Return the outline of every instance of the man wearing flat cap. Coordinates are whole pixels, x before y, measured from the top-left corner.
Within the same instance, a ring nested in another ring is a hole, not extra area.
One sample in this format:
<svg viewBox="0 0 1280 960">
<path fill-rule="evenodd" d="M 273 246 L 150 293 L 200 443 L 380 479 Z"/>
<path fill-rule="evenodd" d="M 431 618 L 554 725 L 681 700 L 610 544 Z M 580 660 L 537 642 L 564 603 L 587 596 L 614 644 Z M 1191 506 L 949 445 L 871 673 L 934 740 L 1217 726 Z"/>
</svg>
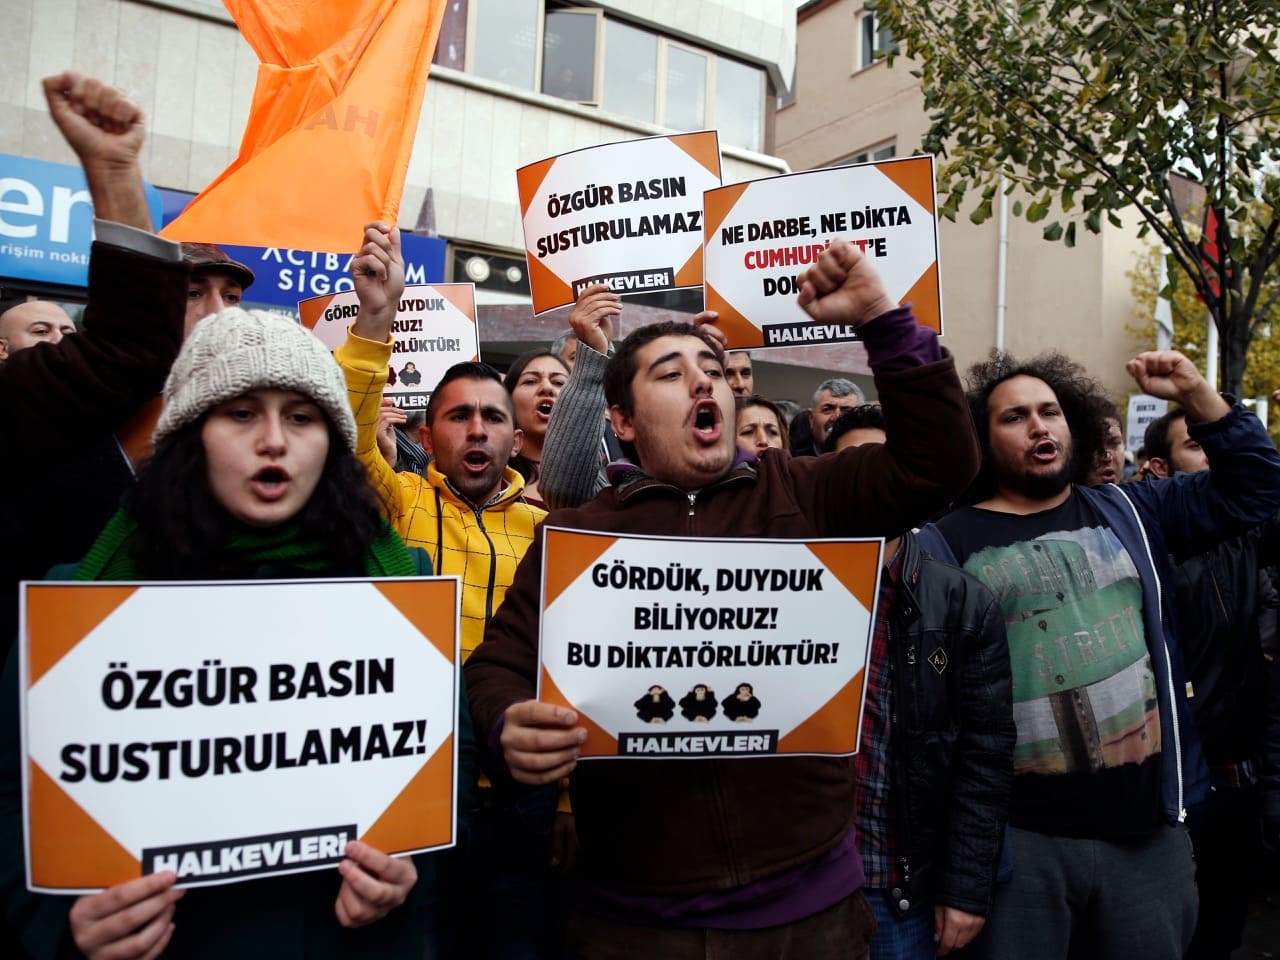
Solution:
<svg viewBox="0 0 1280 960">
<path fill-rule="evenodd" d="M 232 259 L 221 249 L 211 244 L 197 243 L 181 243 L 183 260 L 193 265 L 188 287 L 184 337 L 201 320 L 227 307 L 240 305 L 244 290 L 254 282 L 255 276 L 249 267 Z"/>
</svg>

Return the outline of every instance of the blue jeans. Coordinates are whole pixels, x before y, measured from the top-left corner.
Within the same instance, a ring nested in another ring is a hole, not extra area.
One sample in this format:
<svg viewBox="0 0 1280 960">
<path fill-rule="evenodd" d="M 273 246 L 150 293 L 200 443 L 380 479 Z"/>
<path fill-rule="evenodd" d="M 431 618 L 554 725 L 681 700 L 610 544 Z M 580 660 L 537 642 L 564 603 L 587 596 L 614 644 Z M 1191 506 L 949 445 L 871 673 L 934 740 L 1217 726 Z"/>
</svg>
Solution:
<svg viewBox="0 0 1280 960">
<path fill-rule="evenodd" d="M 877 927 L 870 946 L 870 960 L 935 960 L 936 946 L 934 940 L 934 911 L 928 903 L 921 903 L 904 917 L 900 917 L 888 904 L 885 890 L 866 888 L 864 892 L 876 916 Z"/>
</svg>

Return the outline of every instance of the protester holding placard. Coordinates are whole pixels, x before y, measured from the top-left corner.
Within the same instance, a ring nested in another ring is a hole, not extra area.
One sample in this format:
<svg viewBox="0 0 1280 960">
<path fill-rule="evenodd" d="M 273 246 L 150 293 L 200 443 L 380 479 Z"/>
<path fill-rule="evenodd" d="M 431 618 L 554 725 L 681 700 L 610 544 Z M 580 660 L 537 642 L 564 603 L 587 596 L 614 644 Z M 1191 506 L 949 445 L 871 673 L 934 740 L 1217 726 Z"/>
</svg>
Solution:
<svg viewBox="0 0 1280 960">
<path fill-rule="evenodd" d="M 575 761 L 585 734 L 574 712 L 536 701 L 541 552 L 528 553 L 482 644 L 467 665 L 473 708 L 487 740 L 501 751 L 492 757 L 493 775 L 539 785 L 569 774 L 581 849 L 582 888 L 574 919 L 575 949 L 590 957 L 702 957 L 725 948 L 747 957 L 864 957 L 874 922 L 860 890 L 863 878 L 852 829 L 855 799 L 851 764 L 845 758 L 792 758 Z M 816 320 L 856 325 L 866 345 L 882 402 L 899 429 L 887 444 L 828 457 L 793 459 L 777 450 L 761 461 L 737 448 L 732 427 L 734 408 L 718 341 L 690 325 L 670 323 L 640 329 L 623 342 L 608 369 L 606 388 L 613 429 L 637 459 L 612 469 L 613 487 L 582 508 L 556 512 L 558 526 L 587 530 L 708 537 L 809 538 L 896 534 L 946 503 L 977 471 L 976 447 L 953 364 L 940 350 L 935 335 L 889 299 L 869 263 L 848 244 L 836 243 L 804 275 L 800 302 Z"/>
<path fill-rule="evenodd" d="M 135 489 L 73 573 L 77 580 L 270 579 L 333 576 L 410 576 L 430 571 L 425 554 L 409 552 L 383 519 L 353 451 L 356 433 L 340 370 L 319 341 L 289 318 L 231 308 L 202 322 L 188 338 L 166 385 L 164 409 L 156 429 L 155 450 Z M 176 955 L 306 957 L 365 955 L 418 958 L 441 934 L 441 917 L 433 916 L 434 862 L 429 858 L 392 858 L 364 843 L 350 841 L 337 871 L 310 872 L 191 891 L 178 888 L 173 870 L 148 874 L 76 900 L 24 891 L 18 812 L 11 800 L 4 805 L 8 856 L 3 878 L 9 914 L 33 956 L 61 956 L 73 945 L 88 957 L 153 957 L 168 949 Z M 16 741 L 6 739 L 0 765 L 4 798 L 18 797 L 20 780 Z M 10 656 L 3 693 L 12 701 L 18 689 L 16 657 Z M 465 758 L 471 755 L 470 725 L 464 708 L 458 732 Z M 17 728 L 16 704 L 11 702 L 10 722 Z"/>
</svg>

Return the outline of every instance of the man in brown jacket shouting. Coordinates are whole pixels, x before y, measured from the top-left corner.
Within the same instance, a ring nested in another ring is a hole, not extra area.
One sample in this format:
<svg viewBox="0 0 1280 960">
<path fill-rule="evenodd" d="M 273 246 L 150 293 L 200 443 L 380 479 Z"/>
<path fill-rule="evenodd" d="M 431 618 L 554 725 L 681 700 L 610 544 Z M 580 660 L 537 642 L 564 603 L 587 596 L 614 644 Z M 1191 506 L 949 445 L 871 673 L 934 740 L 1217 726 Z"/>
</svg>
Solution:
<svg viewBox="0 0 1280 960">
<path fill-rule="evenodd" d="M 581 889 L 571 933 L 577 955 L 594 958 L 654 956 L 699 958 L 730 950 L 740 957 L 865 957 L 874 922 L 860 890 L 864 874 L 853 843 L 854 781 L 848 758 L 774 757 L 751 759 L 617 760 L 576 765 L 578 749 L 586 735 L 573 711 L 536 701 L 541 550 L 535 542 L 466 670 L 474 721 L 492 749 L 490 769 L 524 784 L 543 784 L 569 775 L 580 847 Z M 735 447 L 733 394 L 725 377 L 721 344 L 703 329 L 668 322 L 639 329 L 620 345 L 604 379 L 612 427 L 634 461 L 610 467 L 612 486 L 581 508 L 554 512 L 550 521 L 555 526 L 627 534 L 806 539 L 892 535 L 921 522 L 967 485 L 978 467 L 976 440 L 952 361 L 908 310 L 891 301 L 869 263 L 847 242 L 834 243 L 800 279 L 800 304 L 818 322 L 854 325 L 865 344 L 890 430 L 888 443 L 816 458 L 756 457 Z"/>
</svg>

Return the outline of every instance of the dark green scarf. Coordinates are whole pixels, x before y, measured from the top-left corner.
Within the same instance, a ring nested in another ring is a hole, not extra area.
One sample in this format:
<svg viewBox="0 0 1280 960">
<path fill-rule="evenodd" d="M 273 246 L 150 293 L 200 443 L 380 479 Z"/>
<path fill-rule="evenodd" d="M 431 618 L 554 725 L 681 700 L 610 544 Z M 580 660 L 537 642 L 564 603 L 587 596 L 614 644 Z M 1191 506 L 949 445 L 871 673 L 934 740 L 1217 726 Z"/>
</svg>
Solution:
<svg viewBox="0 0 1280 960">
<path fill-rule="evenodd" d="M 264 564 L 282 566 L 316 576 L 333 575 L 332 563 L 319 544 L 300 538 L 296 524 L 267 529 L 240 528 L 229 537 L 224 547 L 224 555 L 235 569 L 249 570 Z M 141 579 L 127 545 L 137 529 L 136 522 L 122 510 L 117 510 L 78 567 L 73 579 L 79 581 L 131 581 Z M 383 532 L 370 546 L 364 561 L 364 574 L 371 577 L 414 576 L 416 569 L 400 537 L 383 521 Z"/>
</svg>

